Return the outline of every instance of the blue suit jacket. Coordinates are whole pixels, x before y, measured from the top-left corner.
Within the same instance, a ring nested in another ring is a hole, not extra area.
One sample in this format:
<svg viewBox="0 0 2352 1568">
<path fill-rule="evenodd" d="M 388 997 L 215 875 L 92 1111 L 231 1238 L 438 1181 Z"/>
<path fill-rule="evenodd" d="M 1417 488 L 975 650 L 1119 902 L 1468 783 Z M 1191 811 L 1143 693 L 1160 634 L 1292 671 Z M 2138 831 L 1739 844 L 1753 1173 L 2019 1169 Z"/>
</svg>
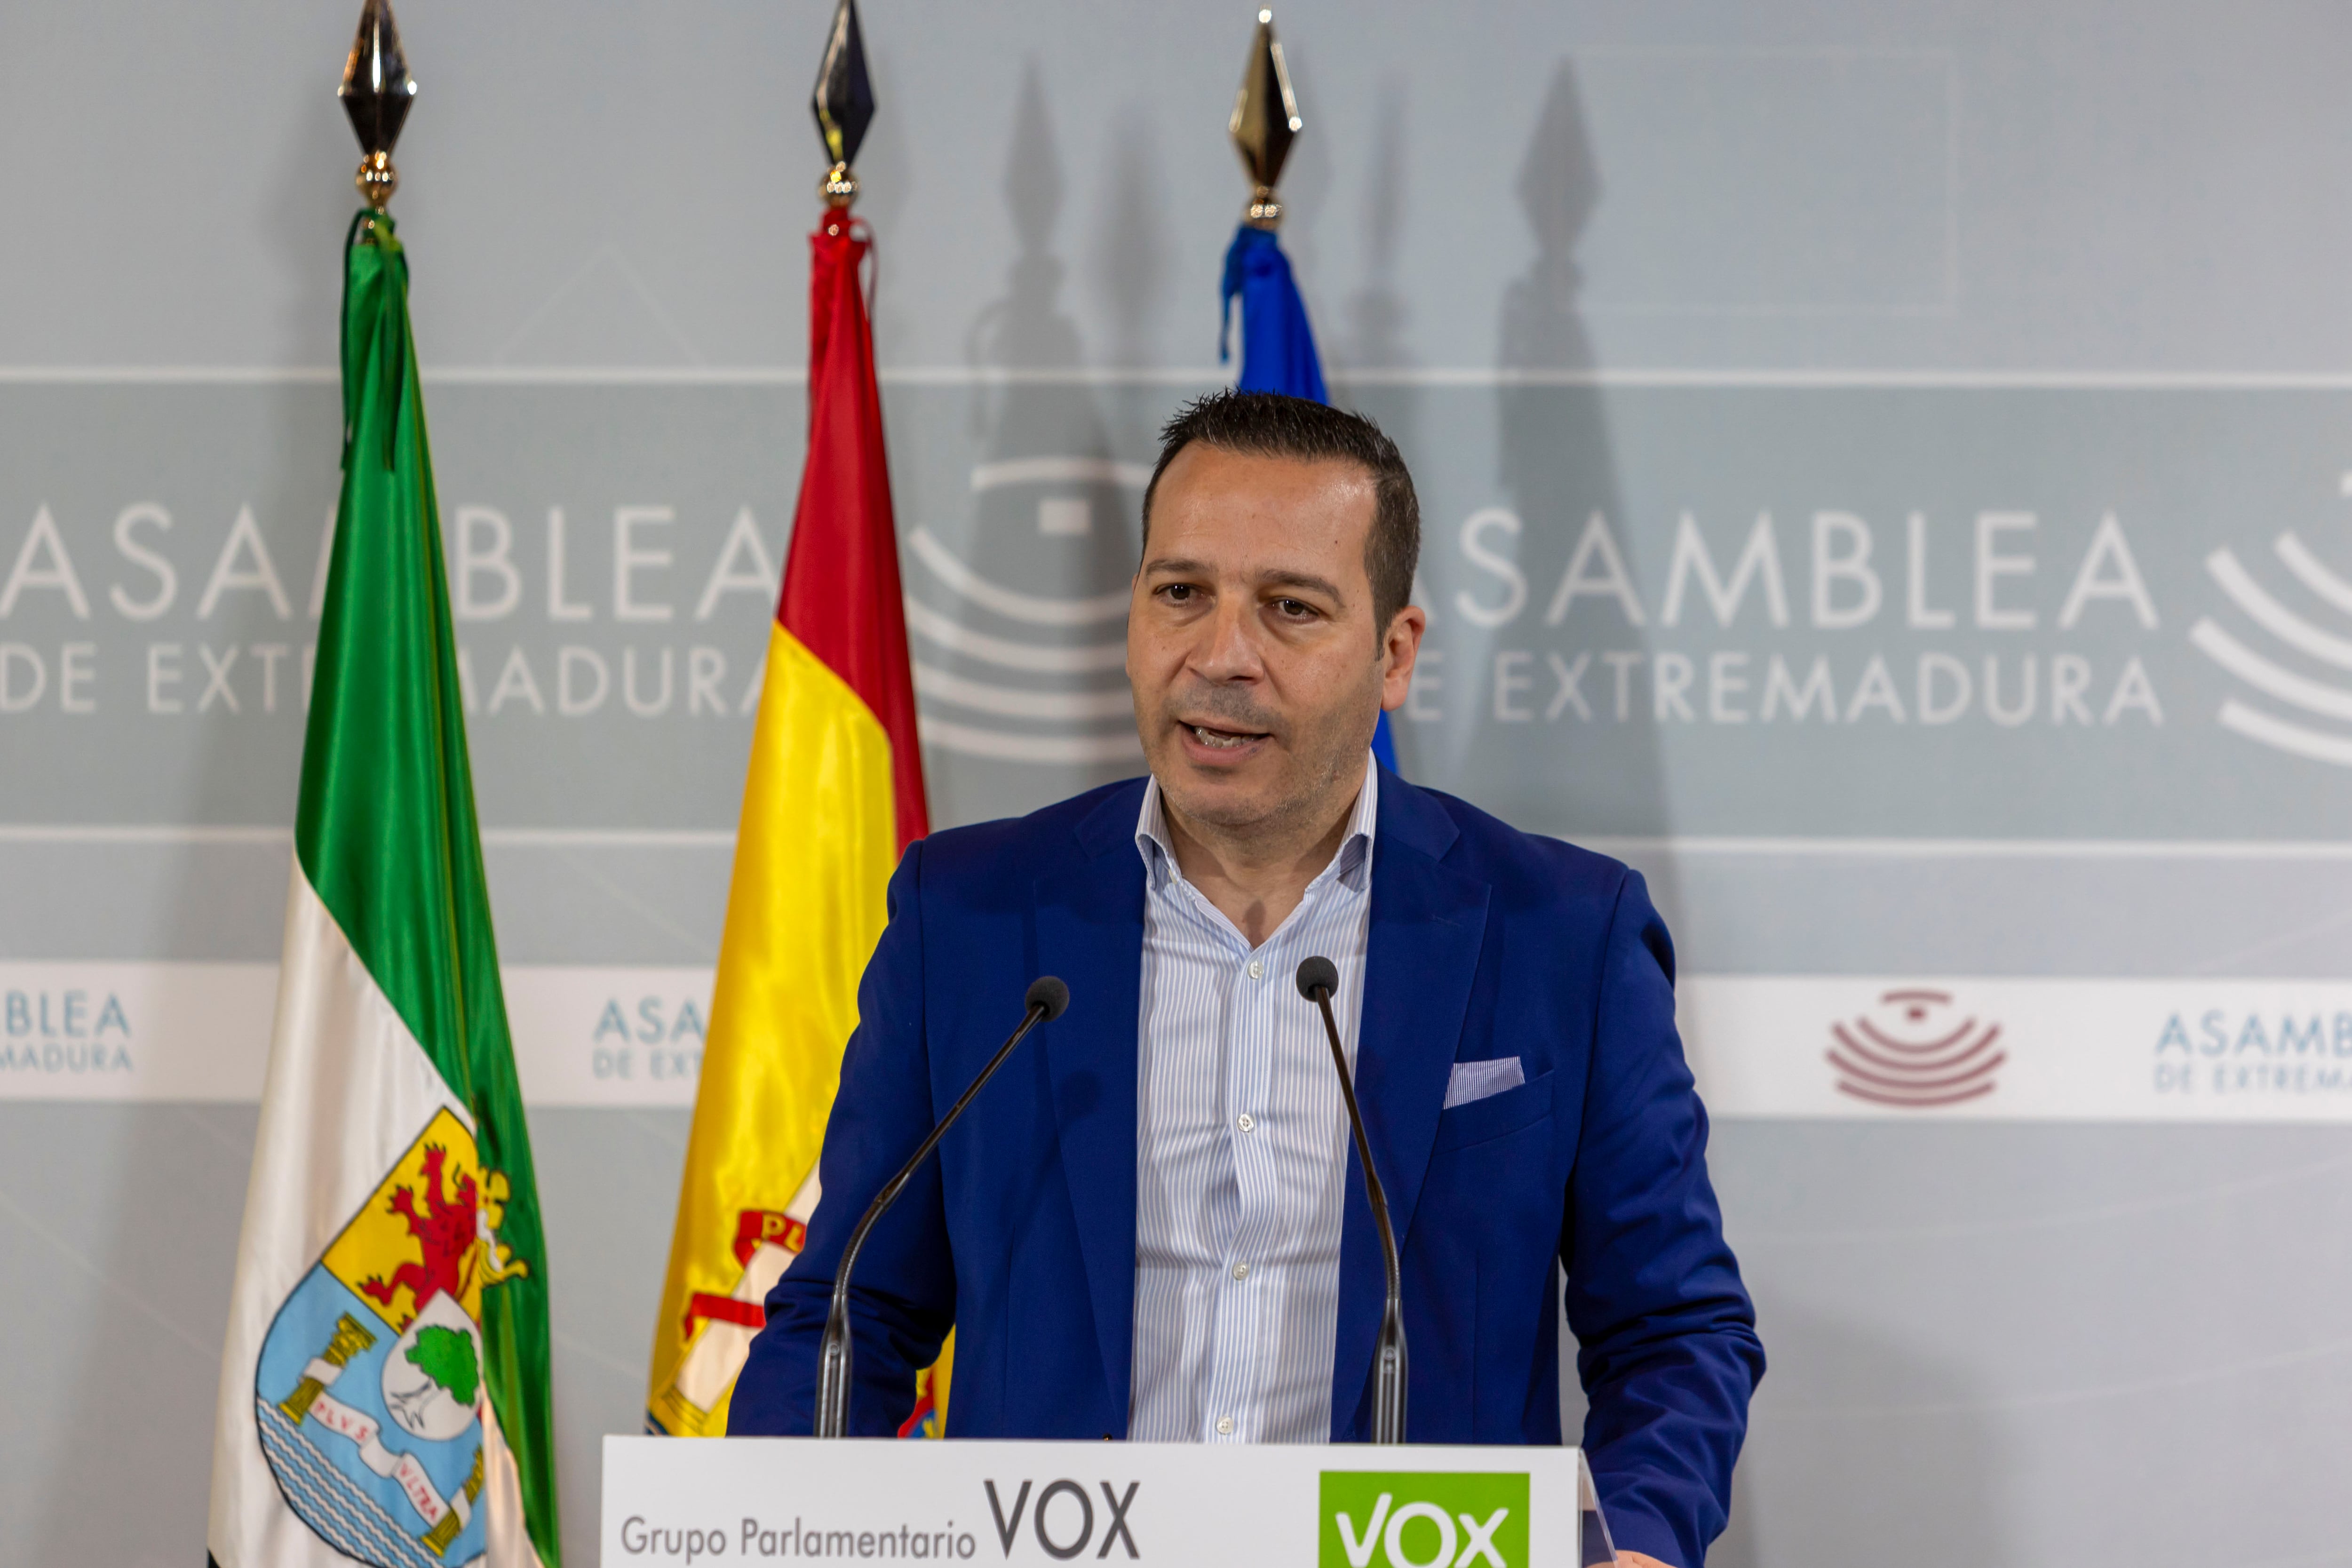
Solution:
<svg viewBox="0 0 2352 1568">
<path fill-rule="evenodd" d="M 1559 1260 L 1590 1410 L 1583 1440 L 1618 1543 L 1695 1568 L 1726 1521 L 1730 1478 L 1763 1356 L 1703 1162 L 1707 1124 L 1673 1027 L 1672 946 L 1639 876 L 1615 861 L 1513 829 L 1462 802 L 1381 775 L 1356 1086 L 1400 1240 L 1410 1352 L 1409 1436 L 1420 1443 L 1559 1443 L 1556 1264 Z M 912 1407 L 914 1377 L 957 1330 L 950 1423 L 961 1436 L 1123 1437 L 1129 1410 L 1137 1193 L 1138 1026 L 1146 876 L 1133 839 L 1143 787 L 1139 779 L 1093 791 L 1026 817 L 939 833 L 909 847 L 891 884 L 889 922 L 868 967 L 822 1156 L 822 1194 L 803 1250 L 776 1287 L 731 1400 L 731 1433 L 807 1434 L 812 1428 L 818 1342 L 841 1249 L 863 1208 L 1002 1042 L 1034 975 L 1063 976 L 1073 1002 L 1005 1065 L 866 1242 L 852 1297 L 856 1354 L 850 1430 L 887 1435 Z M 1362 1181 L 1349 1157 L 1330 1429 L 1336 1441 L 1365 1438 L 1384 1273 Z M 1455 1061 L 1520 1056 L 1524 1085 L 1448 1110 L 1440 1107 Z"/>
</svg>

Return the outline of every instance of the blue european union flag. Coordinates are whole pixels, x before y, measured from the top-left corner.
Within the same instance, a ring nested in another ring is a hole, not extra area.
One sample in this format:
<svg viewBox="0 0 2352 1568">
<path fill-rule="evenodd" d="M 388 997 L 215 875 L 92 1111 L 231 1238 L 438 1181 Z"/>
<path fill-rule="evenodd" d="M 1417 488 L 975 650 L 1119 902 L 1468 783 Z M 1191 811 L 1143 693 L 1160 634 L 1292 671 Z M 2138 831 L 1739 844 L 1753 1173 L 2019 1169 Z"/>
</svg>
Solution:
<svg viewBox="0 0 2352 1568">
<path fill-rule="evenodd" d="M 1220 359 L 1226 358 L 1226 329 L 1236 297 L 1241 301 L 1242 362 L 1236 383 L 1238 390 L 1275 392 L 1323 403 L 1329 402 L 1305 305 L 1275 232 L 1245 224 L 1239 227 L 1227 254 L 1223 277 L 1220 339 Z M 1371 747 L 1381 764 L 1395 772 L 1397 764 L 1390 724 L 1384 711 L 1379 719 Z"/>
</svg>

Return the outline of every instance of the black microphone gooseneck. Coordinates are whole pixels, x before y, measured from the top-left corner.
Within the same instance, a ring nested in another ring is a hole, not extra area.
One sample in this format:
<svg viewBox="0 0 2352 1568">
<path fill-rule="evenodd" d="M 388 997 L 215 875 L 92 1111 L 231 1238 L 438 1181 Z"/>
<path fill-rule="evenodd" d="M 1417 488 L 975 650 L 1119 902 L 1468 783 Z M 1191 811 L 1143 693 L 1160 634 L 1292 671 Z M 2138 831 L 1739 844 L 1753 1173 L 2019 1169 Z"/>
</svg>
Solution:
<svg viewBox="0 0 2352 1568">
<path fill-rule="evenodd" d="M 845 1436 L 852 1374 L 852 1343 L 848 1316 L 848 1293 L 856 1259 L 872 1227 L 898 1198 L 919 1165 L 1034 1026 L 1060 1016 L 1069 1005 L 1069 988 L 1057 977 L 1041 976 L 1031 984 L 1024 997 L 1024 1018 L 908 1161 L 872 1200 L 847 1241 L 836 1269 L 829 1312 L 820 1348 L 820 1373 L 815 1436 Z"/>
<path fill-rule="evenodd" d="M 1386 1299 L 1374 1363 L 1373 1443 L 1393 1445 L 1405 1442 L 1407 1352 L 1402 1312 L 1401 1264 L 1385 1194 L 1373 1164 L 1367 1134 L 1331 1004 L 1339 981 L 1336 966 L 1328 957 L 1315 956 L 1301 962 L 1296 974 L 1300 994 L 1318 1005 L 1349 1120 L 1357 1154 L 1363 1170 L 1367 1193 L 1381 1245 L 1386 1274 Z"/>
</svg>

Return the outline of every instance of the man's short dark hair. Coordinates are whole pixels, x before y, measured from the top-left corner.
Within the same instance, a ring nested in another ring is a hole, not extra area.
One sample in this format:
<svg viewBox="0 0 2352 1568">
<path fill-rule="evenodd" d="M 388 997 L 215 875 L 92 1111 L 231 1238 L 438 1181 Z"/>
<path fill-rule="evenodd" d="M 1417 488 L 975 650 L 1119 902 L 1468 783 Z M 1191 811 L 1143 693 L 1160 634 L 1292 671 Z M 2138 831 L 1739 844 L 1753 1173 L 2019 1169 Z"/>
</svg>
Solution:
<svg viewBox="0 0 2352 1568">
<path fill-rule="evenodd" d="M 1308 400 L 1277 394 L 1228 389 L 1197 398 L 1181 408 L 1161 431 L 1162 448 L 1143 497 L 1142 523 L 1147 548 L 1151 509 L 1160 479 L 1178 453 L 1196 442 L 1234 454 L 1356 463 L 1369 472 L 1375 485 L 1375 512 L 1365 547 L 1365 567 L 1371 584 L 1376 635 L 1383 637 L 1394 616 L 1410 602 L 1420 542 L 1420 513 L 1412 479 L 1396 446 L 1370 418 Z"/>
</svg>

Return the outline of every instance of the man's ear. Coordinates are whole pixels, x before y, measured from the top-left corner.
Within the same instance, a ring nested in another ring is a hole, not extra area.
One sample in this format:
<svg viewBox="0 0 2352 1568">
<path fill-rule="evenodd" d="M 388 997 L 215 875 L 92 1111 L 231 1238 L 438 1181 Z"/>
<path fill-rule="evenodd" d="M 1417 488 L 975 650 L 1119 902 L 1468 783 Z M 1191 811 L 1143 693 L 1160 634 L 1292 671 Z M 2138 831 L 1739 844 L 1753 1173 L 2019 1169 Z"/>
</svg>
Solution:
<svg viewBox="0 0 2352 1568">
<path fill-rule="evenodd" d="M 1382 668 L 1381 708 L 1392 712 L 1404 706 L 1427 622 L 1426 611 L 1409 604 L 1394 614 L 1383 634 L 1380 656 Z"/>
</svg>

